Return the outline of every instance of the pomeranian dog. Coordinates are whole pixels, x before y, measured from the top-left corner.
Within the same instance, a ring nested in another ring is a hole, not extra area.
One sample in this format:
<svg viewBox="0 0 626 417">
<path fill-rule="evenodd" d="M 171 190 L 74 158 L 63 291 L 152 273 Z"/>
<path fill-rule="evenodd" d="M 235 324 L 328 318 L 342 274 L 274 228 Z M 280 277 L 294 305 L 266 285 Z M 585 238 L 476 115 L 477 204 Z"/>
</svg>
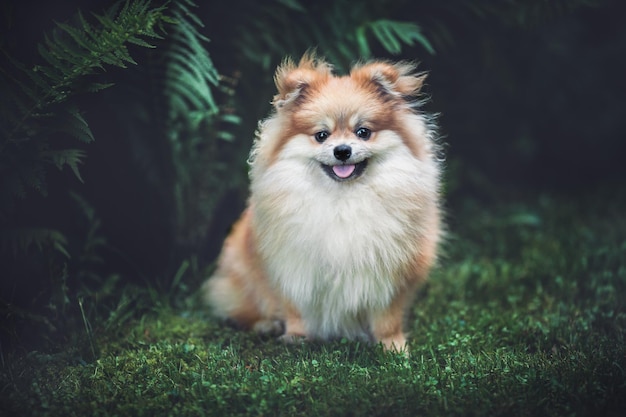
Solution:
<svg viewBox="0 0 626 417">
<path fill-rule="evenodd" d="M 215 274 L 202 287 L 205 297 L 217 315 L 235 322 L 241 327 L 263 333 L 278 334 L 287 342 L 300 339 L 327 340 L 342 338 L 382 343 L 386 350 L 408 351 L 403 326 L 404 316 L 419 285 L 424 282 L 435 260 L 441 233 L 439 194 L 440 170 L 432 121 L 420 112 L 418 98 L 425 76 L 416 72 L 413 64 L 376 61 L 355 65 L 347 76 L 337 76 L 327 62 L 307 52 L 297 64 L 287 59 L 275 72 L 276 94 L 273 101 L 274 113 L 261 123 L 250 156 L 251 191 L 248 206 L 225 241 Z"/>
</svg>

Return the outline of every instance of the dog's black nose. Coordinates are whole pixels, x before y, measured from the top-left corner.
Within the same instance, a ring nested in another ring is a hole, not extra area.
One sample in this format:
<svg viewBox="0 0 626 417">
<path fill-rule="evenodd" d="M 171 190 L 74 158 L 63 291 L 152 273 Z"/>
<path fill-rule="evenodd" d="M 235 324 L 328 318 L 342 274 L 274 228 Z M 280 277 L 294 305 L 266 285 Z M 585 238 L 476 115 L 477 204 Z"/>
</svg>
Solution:
<svg viewBox="0 0 626 417">
<path fill-rule="evenodd" d="M 343 145 L 339 145 L 334 148 L 334 154 L 335 158 L 341 161 L 345 161 L 349 159 L 351 155 L 352 151 L 350 146 L 349 145 L 341 144 Z"/>
</svg>

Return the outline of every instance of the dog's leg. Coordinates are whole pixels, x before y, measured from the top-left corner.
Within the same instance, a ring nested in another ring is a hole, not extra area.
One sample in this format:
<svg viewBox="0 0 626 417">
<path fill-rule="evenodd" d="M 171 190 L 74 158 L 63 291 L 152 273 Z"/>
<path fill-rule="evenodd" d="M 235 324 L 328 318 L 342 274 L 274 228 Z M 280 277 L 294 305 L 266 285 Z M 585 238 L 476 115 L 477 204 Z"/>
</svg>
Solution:
<svg viewBox="0 0 626 417">
<path fill-rule="evenodd" d="M 435 261 L 437 245 L 439 238 L 439 226 L 437 212 L 433 210 L 430 225 L 430 231 L 421 242 L 420 249 L 407 272 L 407 278 L 404 285 L 397 289 L 397 293 L 391 302 L 388 308 L 373 314 L 370 320 L 370 328 L 376 341 L 382 343 L 386 350 L 408 353 L 408 347 L 405 335 L 403 331 L 403 324 L 407 309 L 411 304 L 418 287 L 424 283 L 431 267 Z"/>
<path fill-rule="evenodd" d="M 306 332 L 304 323 L 299 312 L 291 303 L 284 301 L 283 307 L 286 314 L 285 327 L 285 333 L 280 338 L 280 340 L 286 343 L 295 343 L 304 340 L 306 337 Z"/>
<path fill-rule="evenodd" d="M 246 210 L 242 215 L 240 220 L 235 224 L 231 233 L 226 240 L 218 262 L 218 267 L 213 277 L 206 281 L 202 289 L 205 301 L 211 306 L 215 315 L 233 322 L 239 327 L 252 330 L 258 333 L 276 336 L 282 334 L 284 330 L 283 317 L 280 304 L 280 299 L 276 294 L 263 273 L 263 268 L 256 252 L 256 246 L 251 226 L 251 210 Z"/>
<path fill-rule="evenodd" d="M 409 295 L 411 291 L 400 291 L 387 309 L 374 313 L 370 319 L 370 327 L 375 341 L 382 344 L 385 350 L 408 354 L 408 347 L 405 335 L 403 331 L 403 324 L 406 306 L 411 297 Z"/>
<path fill-rule="evenodd" d="M 214 314 L 230 322 L 239 328 L 251 330 L 262 335 L 273 336 L 279 336 L 285 332 L 285 324 L 282 318 L 278 300 L 262 288 L 255 287 L 249 288 L 243 283 L 243 279 L 235 275 L 225 276 L 217 275 L 208 280 L 204 285 L 203 290 L 205 294 L 205 299 L 212 305 Z"/>
</svg>

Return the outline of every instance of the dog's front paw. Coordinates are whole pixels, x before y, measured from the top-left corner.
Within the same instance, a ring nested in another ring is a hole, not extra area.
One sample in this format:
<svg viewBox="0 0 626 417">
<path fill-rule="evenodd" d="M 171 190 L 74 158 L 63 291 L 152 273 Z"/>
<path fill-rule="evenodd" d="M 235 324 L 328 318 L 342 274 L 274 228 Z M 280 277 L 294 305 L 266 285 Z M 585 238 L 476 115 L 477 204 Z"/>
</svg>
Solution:
<svg viewBox="0 0 626 417">
<path fill-rule="evenodd" d="M 275 319 L 269 319 L 265 320 L 261 320 L 256 322 L 253 327 L 253 331 L 261 335 L 276 336 L 282 335 L 285 331 L 285 325 L 283 321 Z"/>
<path fill-rule="evenodd" d="M 302 343 L 306 341 L 306 336 L 298 334 L 284 334 L 277 339 L 280 341 L 286 344 L 297 344 Z"/>
<path fill-rule="evenodd" d="M 384 338 L 380 340 L 384 350 L 390 352 L 396 353 L 404 356 L 408 358 L 410 356 L 408 344 L 403 334 L 399 334 L 392 337 Z"/>
</svg>

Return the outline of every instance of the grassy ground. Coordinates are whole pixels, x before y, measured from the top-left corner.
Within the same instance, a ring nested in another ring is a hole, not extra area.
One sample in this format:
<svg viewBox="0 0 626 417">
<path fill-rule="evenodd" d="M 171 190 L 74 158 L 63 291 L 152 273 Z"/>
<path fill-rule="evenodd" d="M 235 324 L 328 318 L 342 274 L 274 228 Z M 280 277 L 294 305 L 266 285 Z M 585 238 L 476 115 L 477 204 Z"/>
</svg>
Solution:
<svg viewBox="0 0 626 417">
<path fill-rule="evenodd" d="M 409 321 L 412 354 L 409 359 L 383 352 L 380 348 L 351 342 L 289 346 L 230 329 L 193 310 L 157 307 L 150 313 L 128 317 L 118 326 L 94 326 L 93 355 L 90 343 L 80 342 L 56 352 L 22 351 L 3 354 L 0 372 L 0 414 L 49 416 L 170 415 L 246 415 L 325 416 L 329 415 L 406 416 L 478 415 L 499 416 L 619 416 L 626 410 L 626 261 L 626 194 L 593 193 L 580 197 L 531 196 L 503 202 L 466 200 L 450 214 L 450 238 L 441 264 L 419 296 Z"/>
</svg>

